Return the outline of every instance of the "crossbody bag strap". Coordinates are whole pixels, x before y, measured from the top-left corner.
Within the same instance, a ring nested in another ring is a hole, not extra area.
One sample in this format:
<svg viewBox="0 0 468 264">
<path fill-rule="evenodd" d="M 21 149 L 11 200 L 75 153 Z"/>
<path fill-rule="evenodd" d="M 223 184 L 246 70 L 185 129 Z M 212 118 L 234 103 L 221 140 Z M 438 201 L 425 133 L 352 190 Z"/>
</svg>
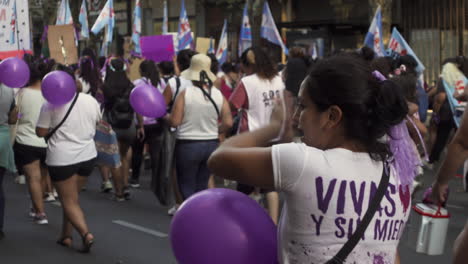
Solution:
<svg viewBox="0 0 468 264">
<path fill-rule="evenodd" d="M 206 97 L 210 100 L 214 107 L 216 111 L 218 118 L 220 117 L 220 111 L 218 107 L 215 102 L 211 96 L 204 88 L 199 87 L 197 87 L 201 89 L 205 96 Z"/>
<path fill-rule="evenodd" d="M 390 170 L 387 162 L 385 160 L 383 167 L 382 177 L 375 195 L 372 199 L 372 201 L 361 222 L 358 226 L 357 229 L 350 238 L 333 258 L 325 264 L 339 264 L 343 263 L 354 249 L 361 239 L 379 207 L 382 200 L 388 187 Z"/>
<path fill-rule="evenodd" d="M 55 133 L 63 124 L 67 119 L 76 102 L 79 95 L 79 93 L 77 93 L 73 101 L 64 117 L 60 123 L 51 131 L 45 136 L 45 141 L 48 142 L 48 141 Z"/>
<path fill-rule="evenodd" d="M 176 99 L 179 93 L 181 85 L 181 81 L 179 77 L 175 77 L 176 83 L 176 89 L 175 94 L 174 94 L 172 99 L 168 106 L 168 110 L 169 114 L 171 112 Z"/>
</svg>

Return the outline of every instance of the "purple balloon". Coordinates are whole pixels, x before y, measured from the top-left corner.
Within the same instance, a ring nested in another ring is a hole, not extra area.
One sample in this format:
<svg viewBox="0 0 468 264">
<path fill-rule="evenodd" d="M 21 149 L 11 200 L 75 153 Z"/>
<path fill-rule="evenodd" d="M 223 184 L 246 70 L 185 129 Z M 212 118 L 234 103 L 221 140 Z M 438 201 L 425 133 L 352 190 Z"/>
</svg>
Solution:
<svg viewBox="0 0 468 264">
<path fill-rule="evenodd" d="M 146 117 L 157 118 L 163 117 L 166 113 L 167 106 L 164 98 L 157 88 L 148 84 L 141 84 L 133 89 L 130 95 L 130 103 L 134 110 L 141 115 Z"/>
<path fill-rule="evenodd" d="M 13 88 L 19 88 L 23 87 L 28 83 L 30 76 L 30 71 L 28 65 L 21 58 L 12 57 L 4 60 L 0 62 L 0 82 L 3 83 L 7 86 Z"/>
<path fill-rule="evenodd" d="M 56 105 L 62 105 L 67 103 L 71 101 L 76 93 L 77 92 L 76 83 L 72 77 L 67 73 L 63 71 L 53 71 L 46 75 L 43 80 L 41 85 L 43 97 L 51 104 Z"/>
<path fill-rule="evenodd" d="M 242 193 L 228 189 L 210 189 L 195 194 L 183 203 L 172 220 L 170 235 L 171 243 L 174 254 L 180 264 L 240 264 L 270 264 L 277 263 L 277 246 L 276 227 L 264 209 L 252 199 Z"/>
</svg>

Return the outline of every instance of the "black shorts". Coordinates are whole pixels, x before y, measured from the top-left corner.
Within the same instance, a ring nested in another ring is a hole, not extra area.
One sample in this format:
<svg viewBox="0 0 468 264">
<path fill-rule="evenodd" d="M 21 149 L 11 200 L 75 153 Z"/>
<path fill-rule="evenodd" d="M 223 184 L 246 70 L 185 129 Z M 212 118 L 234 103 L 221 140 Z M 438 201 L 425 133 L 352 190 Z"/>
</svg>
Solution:
<svg viewBox="0 0 468 264">
<path fill-rule="evenodd" d="M 248 195 L 252 194 L 255 190 L 256 187 L 240 183 L 238 183 L 237 186 L 236 190 L 247 195 Z M 272 189 L 266 189 L 260 188 L 260 193 L 262 194 L 266 194 L 270 192 L 274 192 L 276 190 Z"/>
<path fill-rule="evenodd" d="M 90 175 L 94 169 L 96 161 L 96 158 L 93 158 L 93 159 L 75 164 L 68 165 L 64 166 L 48 166 L 49 175 L 50 175 L 52 181 L 55 182 L 67 180 L 75 174 L 86 177 Z"/>
<path fill-rule="evenodd" d="M 47 148 L 37 147 L 21 144 L 17 142 L 16 141 L 13 147 L 14 153 L 15 162 L 18 169 L 33 162 L 39 160 L 41 164 L 45 166 L 45 163 Z"/>
</svg>

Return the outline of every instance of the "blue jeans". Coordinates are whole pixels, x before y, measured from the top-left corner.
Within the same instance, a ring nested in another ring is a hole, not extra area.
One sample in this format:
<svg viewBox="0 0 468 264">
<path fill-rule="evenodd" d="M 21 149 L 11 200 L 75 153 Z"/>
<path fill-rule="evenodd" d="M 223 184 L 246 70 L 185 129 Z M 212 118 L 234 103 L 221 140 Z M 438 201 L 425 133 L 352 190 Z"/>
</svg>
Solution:
<svg viewBox="0 0 468 264">
<path fill-rule="evenodd" d="M 179 188 L 184 200 L 188 198 L 192 195 L 207 188 L 210 172 L 207 166 L 207 161 L 210 156 L 218 146 L 219 142 L 218 140 L 209 140 L 205 141 L 199 140 L 178 140 L 175 147 L 176 169 Z"/>
</svg>

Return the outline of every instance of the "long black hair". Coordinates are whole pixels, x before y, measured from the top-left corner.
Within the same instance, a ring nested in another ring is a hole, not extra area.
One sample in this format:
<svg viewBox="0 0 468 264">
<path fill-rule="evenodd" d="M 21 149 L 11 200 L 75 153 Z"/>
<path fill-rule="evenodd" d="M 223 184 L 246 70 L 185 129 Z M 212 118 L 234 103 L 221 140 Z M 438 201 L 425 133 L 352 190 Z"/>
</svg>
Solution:
<svg viewBox="0 0 468 264">
<path fill-rule="evenodd" d="M 106 75 L 103 87 L 103 91 L 106 102 L 112 101 L 114 97 L 115 98 L 119 96 L 123 96 L 131 90 L 134 86 L 132 82 L 129 79 L 126 73 L 126 65 L 122 58 L 114 58 L 110 60 L 109 64 L 106 69 Z"/>
<path fill-rule="evenodd" d="M 51 71 L 52 67 L 48 63 L 41 59 L 36 59 L 38 60 L 25 60 L 29 68 L 30 72 L 30 77 L 27 86 L 30 86 L 37 82 L 42 80 L 45 76 L 47 74 Z"/>
<path fill-rule="evenodd" d="M 334 105 L 338 106 L 343 113 L 345 133 L 348 139 L 355 140 L 363 145 L 373 160 L 382 160 L 392 155 L 388 145 L 380 140 L 384 135 L 389 133 L 389 129 L 403 121 L 408 111 L 408 107 L 400 87 L 391 81 L 381 81 L 373 76 L 369 63 L 356 53 L 343 53 L 320 61 L 315 64 L 309 76 L 304 83 L 310 97 L 317 107 L 318 111 L 322 112 Z"/>
<path fill-rule="evenodd" d="M 90 92 L 93 97 L 95 96 L 97 92 L 102 86 L 102 80 L 97 66 L 94 61 L 95 61 L 92 57 L 88 56 L 84 56 L 80 59 L 79 63 L 80 77 L 86 82 L 90 85 Z"/>
<path fill-rule="evenodd" d="M 149 60 L 144 60 L 140 65 L 140 72 L 141 76 L 146 78 L 150 80 L 152 85 L 156 88 L 160 82 L 160 77 L 158 69 L 156 65 L 153 61 Z"/>
</svg>

